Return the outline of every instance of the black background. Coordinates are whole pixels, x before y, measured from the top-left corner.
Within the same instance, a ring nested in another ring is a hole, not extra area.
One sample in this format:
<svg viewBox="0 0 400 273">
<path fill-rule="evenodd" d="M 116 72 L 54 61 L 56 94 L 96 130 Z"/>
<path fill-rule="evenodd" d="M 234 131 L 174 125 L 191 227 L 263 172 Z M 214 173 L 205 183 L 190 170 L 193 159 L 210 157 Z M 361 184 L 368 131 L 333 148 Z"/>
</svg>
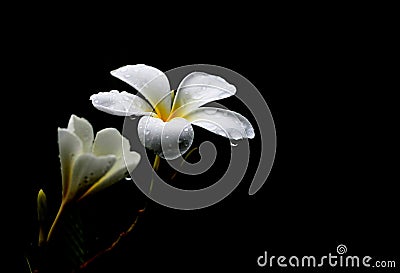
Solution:
<svg viewBox="0 0 400 273">
<path fill-rule="evenodd" d="M 239 32 L 240 25 L 223 24 L 218 28 L 195 27 L 197 34 L 185 39 L 178 34 L 185 31 L 177 23 L 175 27 L 145 28 L 140 20 L 133 20 L 120 35 L 122 21 L 112 21 L 109 26 L 99 25 L 100 17 L 83 26 L 75 22 L 74 16 L 66 17 L 66 24 L 54 25 L 57 15 L 52 15 L 46 20 L 33 20 L 27 31 L 16 36 L 21 43 L 11 51 L 15 57 L 10 70 L 12 112 L 3 118 L 11 132 L 13 144 L 6 148 L 11 150 L 12 173 L 18 177 L 13 199 L 18 208 L 10 222 L 15 223 L 14 235 L 20 272 L 28 272 L 22 256 L 30 254 L 37 235 L 35 203 L 37 190 L 45 188 L 54 215 L 60 200 L 61 181 L 57 142 L 57 127 L 65 127 L 71 114 L 87 118 L 97 131 L 106 127 L 122 128 L 123 119 L 100 112 L 91 106 L 89 96 L 96 92 L 114 89 L 135 91 L 110 75 L 109 71 L 127 64 L 145 63 L 165 71 L 183 65 L 201 63 L 215 64 L 234 70 L 249 79 L 262 93 L 273 115 L 277 133 L 277 154 L 271 174 L 261 190 L 254 197 L 247 194 L 259 156 L 259 139 L 250 140 L 252 154 L 249 171 L 244 180 L 230 196 L 212 207 L 195 211 L 178 211 L 150 202 L 137 227 L 113 252 L 105 255 L 88 267 L 85 272 L 114 272 L 173 271 L 184 272 L 196 270 L 229 272 L 238 268 L 246 268 L 245 272 L 268 271 L 257 267 L 256 260 L 266 250 L 272 255 L 325 255 L 335 253 L 337 244 L 345 244 L 352 255 L 368 255 L 384 260 L 398 259 L 398 210 L 397 139 L 395 129 L 398 125 L 398 109 L 394 96 L 399 84 L 394 85 L 394 39 L 390 31 L 382 26 L 391 25 L 390 18 L 379 26 L 373 17 L 361 21 L 348 14 L 346 22 L 342 16 L 289 21 L 288 17 L 269 19 L 258 18 L 251 27 Z M 115 231 L 126 226 L 125 221 L 146 201 L 131 182 L 122 181 L 97 197 L 94 215 Z M 230 149 L 229 142 L 196 127 L 195 141 L 210 140 L 217 144 L 219 151 L 216 168 L 208 179 L 224 165 L 223 151 Z M 233 99 L 220 102 L 252 119 L 245 107 Z M 177 180 L 180 186 L 191 183 L 201 186 L 205 179 L 188 179 L 178 175 Z"/>
</svg>

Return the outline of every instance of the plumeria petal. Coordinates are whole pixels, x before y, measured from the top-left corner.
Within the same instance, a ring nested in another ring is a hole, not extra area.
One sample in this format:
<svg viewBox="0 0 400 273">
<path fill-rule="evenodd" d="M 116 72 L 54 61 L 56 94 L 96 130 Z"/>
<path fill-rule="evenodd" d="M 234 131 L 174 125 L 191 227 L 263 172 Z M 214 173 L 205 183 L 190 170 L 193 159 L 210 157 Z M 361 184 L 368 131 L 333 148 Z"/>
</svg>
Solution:
<svg viewBox="0 0 400 273">
<path fill-rule="evenodd" d="M 98 132 L 94 141 L 93 148 L 93 154 L 98 156 L 112 154 L 120 157 L 122 154 L 123 145 L 122 142 L 128 142 L 128 144 L 124 144 L 129 146 L 129 141 L 125 138 L 123 138 L 119 131 L 114 128 L 107 128 Z"/>
<path fill-rule="evenodd" d="M 148 100 L 155 110 L 159 117 L 165 120 L 168 118 L 171 108 L 171 92 L 168 79 L 164 73 L 153 67 L 140 64 L 141 65 L 128 65 L 112 71 L 111 74 L 132 86 L 136 89 Z"/>
<path fill-rule="evenodd" d="M 82 143 L 83 147 L 83 152 L 88 152 L 91 150 L 93 141 L 93 129 L 91 125 L 86 119 L 77 117 L 78 116 L 72 115 L 71 116 L 68 125 L 68 130 L 73 133 L 79 137 Z"/>
<path fill-rule="evenodd" d="M 145 147 L 152 150 L 163 158 L 170 160 L 178 158 L 180 155 L 185 153 L 190 147 L 193 141 L 194 135 L 193 129 L 190 123 L 186 120 L 182 118 L 175 118 L 167 122 L 165 122 L 160 119 L 146 116 L 140 119 L 138 125 L 138 135 L 141 142 Z"/>
<path fill-rule="evenodd" d="M 145 115 L 151 115 L 153 111 L 152 107 L 144 100 L 139 97 L 124 91 L 120 93 L 116 90 L 113 90 L 109 92 L 101 92 L 97 94 L 92 95 L 90 98 L 94 107 L 98 109 L 107 113 L 119 116 L 129 116 L 134 115 L 138 116 Z"/>
<path fill-rule="evenodd" d="M 238 113 L 231 111 L 223 109 L 211 107 L 202 107 L 184 116 L 184 118 L 196 125 L 215 133 L 228 138 L 237 140 L 244 138 L 254 138 L 255 135 L 253 127 L 247 119 Z"/>
<path fill-rule="evenodd" d="M 74 181 L 71 184 L 66 197 L 66 202 L 74 198 L 78 198 L 111 169 L 116 161 L 116 157 L 114 155 L 100 156 L 98 157 L 90 153 L 86 153 L 78 156 L 74 163 L 74 164 L 71 176 L 71 181 Z"/>
<path fill-rule="evenodd" d="M 205 104 L 213 101 L 229 97 L 236 93 L 236 87 L 220 77 L 202 72 L 193 72 L 184 78 L 178 87 L 173 106 L 170 118 L 181 116 L 183 116 Z"/>
<path fill-rule="evenodd" d="M 62 176 L 62 194 L 64 198 L 67 193 L 71 183 L 71 175 L 73 164 L 73 160 L 82 153 L 82 143 L 80 139 L 76 134 L 72 132 L 67 129 L 63 129 L 59 128 L 58 131 L 59 155 L 60 156 Z"/>
<path fill-rule="evenodd" d="M 116 161 L 112 168 L 96 183 L 89 189 L 86 192 L 80 199 L 104 189 L 112 185 L 125 177 L 127 173 L 133 171 L 140 161 L 140 155 L 136 152 L 130 151 L 130 147 L 129 140 L 125 138 L 114 128 L 106 128 L 97 133 L 93 146 L 93 154 L 100 156 L 112 154 L 116 156 Z"/>
<path fill-rule="evenodd" d="M 161 144 L 161 137 L 163 128 L 165 122 L 158 118 L 147 117 L 143 117 L 139 120 L 137 129 L 140 142 L 147 148 L 154 151 L 157 155 L 162 153 Z"/>
<path fill-rule="evenodd" d="M 134 170 L 138 164 L 140 160 L 140 155 L 136 152 L 131 152 L 125 153 L 125 161 L 123 156 L 117 159 L 113 167 L 96 183 L 85 192 L 81 199 L 87 196 L 98 192 L 114 184 L 124 178 L 128 176 L 128 173 Z"/>
</svg>

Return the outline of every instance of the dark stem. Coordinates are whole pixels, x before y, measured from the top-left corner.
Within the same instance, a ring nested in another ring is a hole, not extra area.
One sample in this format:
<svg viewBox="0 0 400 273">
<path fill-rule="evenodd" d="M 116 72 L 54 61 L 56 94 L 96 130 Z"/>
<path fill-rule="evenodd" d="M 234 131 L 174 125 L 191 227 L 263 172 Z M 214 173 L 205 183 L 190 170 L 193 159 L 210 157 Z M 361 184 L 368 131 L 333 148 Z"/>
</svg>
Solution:
<svg viewBox="0 0 400 273">
<path fill-rule="evenodd" d="M 104 249 L 96 254 L 85 262 L 78 269 L 82 270 L 88 266 L 90 264 L 101 256 L 109 252 L 115 248 L 120 242 L 124 237 L 125 237 L 133 230 L 137 223 L 140 215 L 138 215 L 133 222 L 126 231 L 120 233 L 118 237 L 116 239 L 108 248 Z M 153 167 L 154 171 L 157 171 L 159 167 L 161 158 L 160 158 L 157 154 L 154 160 Z M 143 213 L 145 210 L 147 205 L 145 205 L 143 209 L 138 210 L 139 213 Z M 153 180 L 151 182 L 150 191 L 151 191 Z"/>
<path fill-rule="evenodd" d="M 137 216 L 134 221 L 126 231 L 120 233 L 116 240 L 107 248 L 99 252 L 91 258 L 82 264 L 79 269 L 82 270 L 98 258 L 108 252 L 114 249 L 122 239 L 128 235 L 134 228 L 136 225 L 138 221 L 139 216 Z M 145 210 L 139 210 L 139 212 L 143 212 Z"/>
</svg>

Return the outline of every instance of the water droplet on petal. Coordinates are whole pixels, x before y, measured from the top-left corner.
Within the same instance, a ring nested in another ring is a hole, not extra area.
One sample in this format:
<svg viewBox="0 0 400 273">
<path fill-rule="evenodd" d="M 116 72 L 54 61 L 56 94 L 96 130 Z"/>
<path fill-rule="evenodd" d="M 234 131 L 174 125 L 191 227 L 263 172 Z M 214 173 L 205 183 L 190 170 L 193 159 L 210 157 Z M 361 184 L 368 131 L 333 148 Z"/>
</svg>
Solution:
<svg viewBox="0 0 400 273">
<path fill-rule="evenodd" d="M 168 139 L 170 137 L 167 135 L 164 137 Z"/>
<path fill-rule="evenodd" d="M 230 141 L 230 145 L 233 147 L 235 147 L 239 145 L 236 143 L 232 143 L 234 142 Z"/>
<path fill-rule="evenodd" d="M 225 132 L 226 131 L 220 130 L 222 129 L 217 129 L 216 132 L 218 134 L 225 137 L 227 136 Z"/>
<path fill-rule="evenodd" d="M 210 115 L 214 115 L 217 111 L 217 109 L 215 108 L 209 108 L 203 111 L 205 112 L 205 113 Z"/>
<path fill-rule="evenodd" d="M 129 176 L 130 177 L 126 177 L 125 180 L 129 180 L 128 181 L 133 179 Z"/>
<path fill-rule="evenodd" d="M 203 98 L 204 94 L 205 93 L 199 92 L 194 92 L 196 93 L 192 93 L 192 98 L 195 99 L 199 99 Z"/>
<path fill-rule="evenodd" d="M 127 74 L 123 75 L 127 78 L 131 77 L 131 75 Z"/>
<path fill-rule="evenodd" d="M 130 116 L 130 120 L 135 120 L 137 118 L 134 116 Z"/>
<path fill-rule="evenodd" d="M 221 92 L 218 96 L 218 98 L 222 99 L 227 97 L 226 93 L 224 91 L 222 94 Z"/>
<path fill-rule="evenodd" d="M 208 129 L 212 131 L 215 131 L 217 128 L 217 126 L 213 124 L 207 124 Z"/>
<path fill-rule="evenodd" d="M 189 128 L 185 128 L 184 131 L 187 132 L 189 131 Z"/>
<path fill-rule="evenodd" d="M 234 139 L 236 140 L 244 138 L 241 136 L 243 135 L 240 130 L 235 129 L 231 128 L 233 129 L 228 129 L 229 134 L 230 138 Z"/>
<path fill-rule="evenodd" d="M 242 122 L 237 118 L 235 118 L 235 123 L 240 126 L 243 126 Z"/>
<path fill-rule="evenodd" d="M 246 128 L 246 135 L 249 136 L 247 137 L 254 136 L 254 129 L 252 128 Z"/>
<path fill-rule="evenodd" d="M 150 130 L 146 130 L 145 134 L 148 135 L 150 134 Z"/>
</svg>

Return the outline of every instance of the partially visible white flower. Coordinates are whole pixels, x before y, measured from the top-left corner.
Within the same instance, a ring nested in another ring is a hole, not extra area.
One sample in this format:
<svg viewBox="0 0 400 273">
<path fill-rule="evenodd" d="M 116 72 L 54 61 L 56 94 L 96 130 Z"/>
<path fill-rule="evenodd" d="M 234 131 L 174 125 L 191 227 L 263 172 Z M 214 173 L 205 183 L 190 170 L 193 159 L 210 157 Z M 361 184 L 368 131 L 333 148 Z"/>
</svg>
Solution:
<svg viewBox="0 0 400 273">
<path fill-rule="evenodd" d="M 162 157 L 168 159 L 175 159 L 188 150 L 192 143 L 194 136 L 192 124 L 196 125 L 227 138 L 232 139 L 252 138 L 255 136 L 253 127 L 245 117 L 233 111 L 212 107 L 201 107 L 207 103 L 232 96 L 236 93 L 236 87 L 220 77 L 201 72 L 192 72 L 184 78 L 177 89 L 175 97 L 171 91 L 168 79 L 164 73 L 153 67 L 142 65 L 127 65 L 111 72 L 112 75 L 124 81 L 139 91 L 146 100 L 126 92 L 119 92 L 115 90 L 108 92 L 101 92 L 90 97 L 94 106 L 100 110 L 114 115 L 125 116 L 145 116 L 140 119 L 138 126 L 138 135 L 141 142 L 144 146 L 154 151 Z"/>
<path fill-rule="evenodd" d="M 125 138 L 114 128 L 107 128 L 99 131 L 94 139 L 93 129 L 90 123 L 86 119 L 71 115 L 67 129 L 58 128 L 58 139 L 61 164 L 62 178 L 62 192 L 63 204 L 73 200 L 77 200 L 101 190 L 117 182 L 125 177 L 136 167 L 140 160 L 140 156 L 137 152 L 131 151 L 129 141 Z"/>
</svg>

